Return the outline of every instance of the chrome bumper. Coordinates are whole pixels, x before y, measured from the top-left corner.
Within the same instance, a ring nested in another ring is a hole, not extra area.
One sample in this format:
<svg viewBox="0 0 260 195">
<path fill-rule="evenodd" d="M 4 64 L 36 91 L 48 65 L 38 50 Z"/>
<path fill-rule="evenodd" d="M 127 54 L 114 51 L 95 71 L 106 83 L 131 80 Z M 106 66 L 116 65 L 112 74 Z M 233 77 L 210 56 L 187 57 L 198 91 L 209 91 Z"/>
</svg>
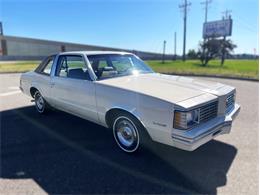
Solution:
<svg viewBox="0 0 260 195">
<path fill-rule="evenodd" d="M 215 137 L 221 134 L 225 134 L 230 133 L 233 120 L 235 119 L 238 114 L 240 110 L 240 106 L 237 104 L 235 104 L 234 109 L 226 115 L 222 117 L 218 117 L 215 119 L 204 124 L 202 124 L 197 127 L 193 129 L 188 131 L 174 130 L 172 132 L 172 146 L 185 150 L 189 151 L 193 151 L 194 150 L 213 139 Z"/>
</svg>

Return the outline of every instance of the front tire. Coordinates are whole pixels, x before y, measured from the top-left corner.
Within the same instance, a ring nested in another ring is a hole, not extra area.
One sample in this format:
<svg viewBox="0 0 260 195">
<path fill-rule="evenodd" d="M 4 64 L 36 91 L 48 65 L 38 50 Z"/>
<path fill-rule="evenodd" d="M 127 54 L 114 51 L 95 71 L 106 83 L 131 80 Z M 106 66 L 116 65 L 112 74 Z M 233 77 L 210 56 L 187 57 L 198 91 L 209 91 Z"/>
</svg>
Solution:
<svg viewBox="0 0 260 195">
<path fill-rule="evenodd" d="M 48 109 L 47 107 L 48 107 L 47 103 L 39 91 L 36 91 L 34 95 L 35 105 L 37 112 L 41 114 L 45 114 L 46 113 Z"/>
<path fill-rule="evenodd" d="M 123 113 L 119 113 L 114 116 L 113 124 L 112 129 L 113 127 L 113 135 L 116 142 L 120 149 L 121 149 L 125 152 L 130 153 L 136 152 L 140 147 L 140 145 L 143 145 L 145 140 L 149 139 L 145 129 L 139 121 L 133 116 L 129 114 L 122 112 Z"/>
</svg>

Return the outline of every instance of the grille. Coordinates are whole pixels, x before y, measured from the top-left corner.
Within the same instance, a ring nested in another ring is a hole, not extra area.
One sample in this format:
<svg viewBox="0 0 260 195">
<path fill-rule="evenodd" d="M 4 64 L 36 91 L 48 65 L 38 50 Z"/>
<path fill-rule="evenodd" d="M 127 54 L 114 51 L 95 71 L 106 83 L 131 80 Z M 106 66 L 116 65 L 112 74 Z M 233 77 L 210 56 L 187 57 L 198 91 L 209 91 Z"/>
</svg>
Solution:
<svg viewBox="0 0 260 195">
<path fill-rule="evenodd" d="M 218 109 L 218 101 L 214 101 L 216 102 L 213 102 L 204 106 L 203 105 L 200 109 L 200 122 L 205 122 L 216 117 L 217 117 Z"/>
<path fill-rule="evenodd" d="M 226 112 L 230 112 L 228 111 L 232 110 L 233 106 L 234 108 L 235 98 L 235 94 L 233 93 L 229 95 L 228 95 L 226 99 Z"/>
</svg>

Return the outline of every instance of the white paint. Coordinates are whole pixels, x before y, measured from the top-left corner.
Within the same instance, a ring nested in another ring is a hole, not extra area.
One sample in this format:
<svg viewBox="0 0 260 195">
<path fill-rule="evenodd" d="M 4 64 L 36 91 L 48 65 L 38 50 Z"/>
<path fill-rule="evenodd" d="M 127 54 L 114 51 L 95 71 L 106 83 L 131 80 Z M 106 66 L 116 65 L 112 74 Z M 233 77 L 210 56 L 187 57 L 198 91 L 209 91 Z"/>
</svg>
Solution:
<svg viewBox="0 0 260 195">
<path fill-rule="evenodd" d="M 22 92 L 19 90 L 15 90 L 17 91 L 14 91 L 3 93 L 0 94 L 0 97 L 3 97 L 12 95 L 17 94 Z"/>
<path fill-rule="evenodd" d="M 69 54 L 82 55 L 85 59 L 89 73 L 93 81 L 84 80 L 60 77 L 55 76 L 55 70 L 57 66 L 56 61 L 53 64 L 50 76 L 43 75 L 36 72 L 28 72 L 21 75 L 21 85 L 23 92 L 31 98 L 30 87 L 36 88 L 51 106 L 55 108 L 94 122 L 103 126 L 108 127 L 106 120 L 107 111 L 115 108 L 124 110 L 133 114 L 143 125 L 146 129 L 152 140 L 168 145 L 177 147 L 186 150 L 193 150 L 213 138 L 212 132 L 216 126 L 221 127 L 226 123 L 231 124 L 234 117 L 239 111 L 239 106 L 237 105 L 229 116 L 224 114 L 225 107 L 225 97 L 230 93 L 234 92 L 235 88 L 218 83 L 177 76 L 166 75 L 154 73 L 124 76 L 101 80 L 95 80 L 96 76 L 86 56 L 90 53 L 83 51 L 81 52 L 70 52 L 61 54 Z M 195 107 L 201 107 L 203 104 L 218 98 L 219 106 L 218 117 L 206 123 L 199 125 L 188 131 L 173 129 L 174 110 L 179 109 L 188 110 Z M 173 134 L 178 136 L 179 140 L 171 138 Z M 164 124 L 164 126 L 159 126 L 155 124 Z M 122 53 L 115 52 L 117 55 Z M 92 52 L 93 55 L 98 52 Z M 231 130 L 227 129 L 227 133 Z M 104 55 L 104 52 L 99 53 Z M 207 134 L 207 137 L 203 136 Z"/>
<path fill-rule="evenodd" d="M 8 89 L 13 90 L 19 90 L 19 87 L 17 86 L 10 86 L 12 87 L 8 87 Z"/>
</svg>

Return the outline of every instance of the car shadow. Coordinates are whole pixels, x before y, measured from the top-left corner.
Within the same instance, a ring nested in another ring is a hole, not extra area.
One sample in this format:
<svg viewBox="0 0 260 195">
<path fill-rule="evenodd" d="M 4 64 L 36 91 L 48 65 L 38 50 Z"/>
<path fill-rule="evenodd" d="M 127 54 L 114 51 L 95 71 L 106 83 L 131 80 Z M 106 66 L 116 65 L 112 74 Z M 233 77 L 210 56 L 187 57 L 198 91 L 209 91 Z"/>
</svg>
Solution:
<svg viewBox="0 0 260 195">
<path fill-rule="evenodd" d="M 193 152 L 188 152 L 180 150 L 157 143 L 153 143 L 150 147 L 141 150 L 135 154 L 126 154 L 118 149 L 113 139 L 111 131 L 98 125 L 62 112 L 54 111 L 46 115 L 40 115 L 35 112 L 34 107 L 30 106 L 1 112 L 1 169 L 1 177 L 11 179 L 24 179 L 31 178 L 46 192 L 50 194 L 89 194 L 93 193 L 128 194 L 138 193 L 139 194 L 178 194 L 205 193 L 216 194 L 217 187 L 224 186 L 227 180 L 226 176 L 228 171 L 237 152 L 236 148 L 228 144 L 217 141 L 212 141 Z"/>
</svg>

